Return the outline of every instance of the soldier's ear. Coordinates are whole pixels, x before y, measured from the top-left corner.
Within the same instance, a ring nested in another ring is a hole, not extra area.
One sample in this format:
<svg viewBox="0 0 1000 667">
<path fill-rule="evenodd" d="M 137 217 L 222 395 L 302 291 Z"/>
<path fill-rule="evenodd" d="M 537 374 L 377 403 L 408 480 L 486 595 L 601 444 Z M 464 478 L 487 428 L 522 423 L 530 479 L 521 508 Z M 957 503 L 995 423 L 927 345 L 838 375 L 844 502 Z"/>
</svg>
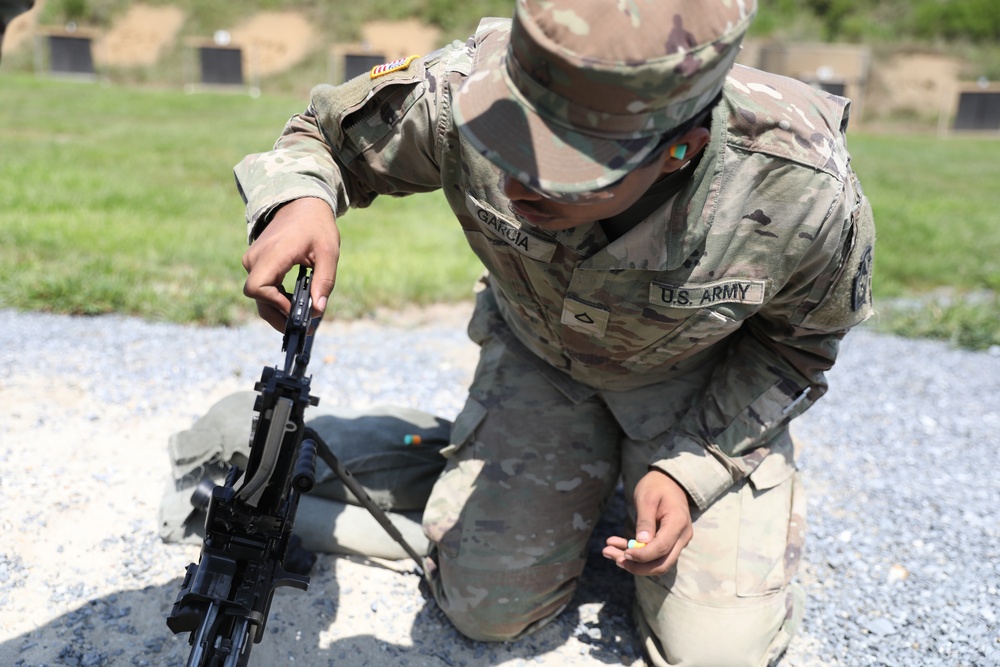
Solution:
<svg viewBox="0 0 1000 667">
<path fill-rule="evenodd" d="M 667 151 L 668 158 L 663 162 L 663 173 L 671 173 L 679 169 L 685 164 L 692 159 L 707 146 L 711 137 L 709 129 L 702 127 L 697 127 L 690 130 L 680 137 L 676 141 Z"/>
</svg>

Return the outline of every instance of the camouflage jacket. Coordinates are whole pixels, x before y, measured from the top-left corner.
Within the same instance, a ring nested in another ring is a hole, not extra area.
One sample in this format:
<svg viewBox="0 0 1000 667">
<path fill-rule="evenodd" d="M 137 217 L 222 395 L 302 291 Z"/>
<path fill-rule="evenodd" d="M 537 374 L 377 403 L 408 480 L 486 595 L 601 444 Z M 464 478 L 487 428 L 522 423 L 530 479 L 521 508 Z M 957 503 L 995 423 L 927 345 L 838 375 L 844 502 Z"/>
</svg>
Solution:
<svg viewBox="0 0 1000 667">
<path fill-rule="evenodd" d="M 507 21 L 486 19 L 474 38 L 420 58 L 397 61 L 339 86 L 319 85 L 306 112 L 292 118 L 271 152 L 248 156 L 235 170 L 245 201 L 251 241 L 281 203 L 305 196 L 324 198 L 339 217 L 351 207 L 367 207 L 378 194 L 404 195 L 441 189 L 489 274 L 487 298 L 480 298 L 470 331 L 473 336 L 499 335 L 537 361 L 548 378 L 572 399 L 600 392 L 629 437 L 663 441 L 654 465 L 680 480 L 698 506 L 706 506 L 734 482 L 761 467 L 761 484 L 776 483 L 793 471 L 791 445 L 782 427 L 826 392 L 824 372 L 833 365 L 842 334 L 871 314 L 870 284 L 874 231 L 870 207 L 851 168 L 844 137 L 850 103 L 791 80 L 744 67 L 735 67 L 713 116 L 711 142 L 685 188 L 624 235 L 610 242 L 598 222 L 555 233 L 544 233 L 517 220 L 502 192 L 499 169 L 464 143 L 449 112 L 452 96 L 477 59 L 505 46 Z M 716 365 L 712 379 L 678 425 L 665 432 L 656 387 L 703 363 Z"/>
</svg>

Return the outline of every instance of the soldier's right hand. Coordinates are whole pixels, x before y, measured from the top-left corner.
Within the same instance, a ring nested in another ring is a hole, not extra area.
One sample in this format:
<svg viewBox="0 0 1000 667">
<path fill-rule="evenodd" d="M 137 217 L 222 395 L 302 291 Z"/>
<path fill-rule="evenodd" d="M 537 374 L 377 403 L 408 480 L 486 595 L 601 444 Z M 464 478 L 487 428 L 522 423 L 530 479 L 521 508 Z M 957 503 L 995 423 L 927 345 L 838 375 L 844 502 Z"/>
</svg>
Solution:
<svg viewBox="0 0 1000 667">
<path fill-rule="evenodd" d="M 335 282 L 340 246 L 340 237 L 333 212 L 326 202 L 317 198 L 304 198 L 288 202 L 276 211 L 271 221 L 243 256 L 243 265 L 248 274 L 244 287 L 244 295 L 255 300 L 260 316 L 279 332 L 284 330 L 290 308 L 290 296 L 282 284 L 285 276 L 298 264 L 313 268 L 311 294 L 314 316 L 324 312 Z"/>
</svg>

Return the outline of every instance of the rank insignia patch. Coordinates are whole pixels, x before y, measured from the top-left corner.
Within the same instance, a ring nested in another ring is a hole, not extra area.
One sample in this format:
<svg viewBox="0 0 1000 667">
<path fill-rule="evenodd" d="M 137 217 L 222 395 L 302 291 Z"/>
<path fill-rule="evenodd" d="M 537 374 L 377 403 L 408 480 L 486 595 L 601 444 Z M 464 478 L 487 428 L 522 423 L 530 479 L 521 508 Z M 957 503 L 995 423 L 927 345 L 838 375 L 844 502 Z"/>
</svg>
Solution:
<svg viewBox="0 0 1000 667">
<path fill-rule="evenodd" d="M 564 302 L 564 306 L 561 319 L 561 323 L 576 330 L 601 338 L 605 335 L 606 330 L 610 317 L 610 311 L 604 307 L 587 303 L 571 297 L 567 297 Z"/>
<path fill-rule="evenodd" d="M 420 57 L 417 55 L 412 55 L 407 57 L 398 59 L 394 61 L 386 63 L 373 67 L 370 72 L 370 79 L 375 79 L 393 72 L 407 69 L 412 61 Z"/>
</svg>

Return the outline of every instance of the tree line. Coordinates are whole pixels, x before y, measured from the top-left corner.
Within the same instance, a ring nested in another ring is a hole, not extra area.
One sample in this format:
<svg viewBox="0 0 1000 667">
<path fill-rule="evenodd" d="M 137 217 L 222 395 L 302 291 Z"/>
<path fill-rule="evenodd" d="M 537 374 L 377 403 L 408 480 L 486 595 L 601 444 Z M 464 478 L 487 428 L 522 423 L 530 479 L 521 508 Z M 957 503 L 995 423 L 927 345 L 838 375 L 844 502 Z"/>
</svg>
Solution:
<svg viewBox="0 0 1000 667">
<path fill-rule="evenodd" d="M 986 44 L 1000 42 L 1000 7 L 997 0 L 758 0 L 759 14 L 752 32 L 759 37 L 836 41 L 893 43 L 901 40 L 963 42 Z M 154 4 L 170 3 L 185 8 L 194 23 L 204 29 L 255 10 L 296 9 L 314 16 L 319 25 L 345 33 L 364 20 L 419 17 L 442 28 L 445 35 L 456 38 L 472 30 L 481 16 L 510 16 L 515 0 L 480 0 L 472 4 L 466 0 L 368 0 L 364 3 L 347 0 L 248 0 L 236 4 L 221 0 L 154 0 Z M 128 0 L 50 0 L 44 7 L 45 18 L 51 22 L 72 21 L 101 25 L 128 6 Z"/>
<path fill-rule="evenodd" d="M 1000 40 L 1000 6 L 996 0 L 758 0 L 760 12 L 755 32 L 761 36 L 785 36 L 790 31 L 794 37 L 817 37 L 827 41 L 896 42 L 900 40 L 962 42 L 985 44 Z"/>
</svg>

